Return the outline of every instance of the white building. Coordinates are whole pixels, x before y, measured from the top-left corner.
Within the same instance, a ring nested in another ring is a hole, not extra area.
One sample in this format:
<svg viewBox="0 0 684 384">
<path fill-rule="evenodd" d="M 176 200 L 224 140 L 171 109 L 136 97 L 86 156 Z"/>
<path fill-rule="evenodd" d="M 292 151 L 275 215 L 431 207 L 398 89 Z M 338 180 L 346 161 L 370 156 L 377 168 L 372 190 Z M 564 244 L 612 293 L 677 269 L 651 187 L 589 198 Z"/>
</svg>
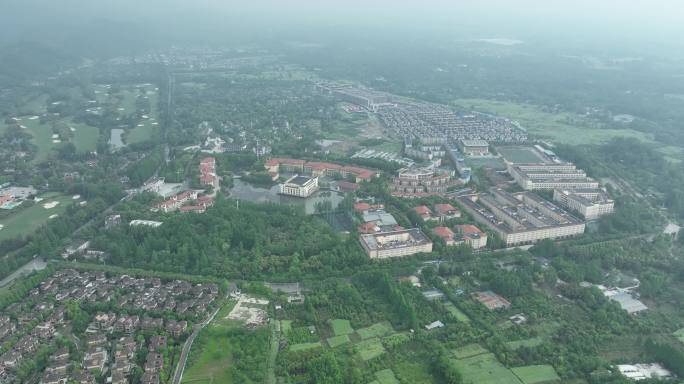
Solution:
<svg viewBox="0 0 684 384">
<path fill-rule="evenodd" d="M 486 156 L 489 152 L 489 143 L 484 140 L 460 140 L 458 143 L 459 148 L 465 155 L 472 156 Z"/>
<path fill-rule="evenodd" d="M 280 193 L 286 195 L 305 198 L 311 196 L 314 192 L 318 190 L 318 177 L 312 177 L 295 175 L 282 184 L 280 184 Z"/>
<path fill-rule="evenodd" d="M 614 201 L 610 199 L 606 192 L 600 189 L 555 189 L 553 197 L 554 201 L 558 202 L 563 207 L 579 213 L 583 217 L 587 220 L 594 220 L 605 214 L 609 214 L 614 212 Z"/>
<path fill-rule="evenodd" d="M 432 251 L 432 243 L 426 235 L 421 232 L 417 227 L 412 229 L 361 235 L 360 240 L 362 246 L 371 259 L 382 259 L 412 255 L 423 252 L 428 253 Z"/>
</svg>

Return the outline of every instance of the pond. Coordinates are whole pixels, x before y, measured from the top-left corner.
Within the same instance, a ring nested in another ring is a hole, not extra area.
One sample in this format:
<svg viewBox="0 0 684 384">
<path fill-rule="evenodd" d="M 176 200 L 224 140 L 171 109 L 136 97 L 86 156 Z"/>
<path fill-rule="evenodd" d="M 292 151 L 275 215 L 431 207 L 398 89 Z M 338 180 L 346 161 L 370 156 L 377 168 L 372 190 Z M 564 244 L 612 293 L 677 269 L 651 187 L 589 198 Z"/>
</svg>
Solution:
<svg viewBox="0 0 684 384">
<path fill-rule="evenodd" d="M 229 190 L 231 198 L 235 199 L 261 203 L 265 203 L 269 202 L 273 203 L 299 206 L 303 208 L 306 214 L 312 214 L 316 213 L 316 203 L 330 202 L 333 209 L 336 209 L 344 198 L 343 194 L 334 191 L 324 190 L 320 190 L 316 192 L 311 196 L 307 198 L 300 198 L 291 196 L 279 195 L 279 186 L 275 185 L 268 189 L 253 186 L 239 179 L 233 179 L 233 187 Z"/>
<path fill-rule="evenodd" d="M 124 129 L 120 129 L 116 128 L 118 129 L 111 129 L 110 139 L 109 143 L 116 149 L 117 149 L 122 147 L 126 145 L 123 143 L 122 136 L 124 132 Z"/>
</svg>

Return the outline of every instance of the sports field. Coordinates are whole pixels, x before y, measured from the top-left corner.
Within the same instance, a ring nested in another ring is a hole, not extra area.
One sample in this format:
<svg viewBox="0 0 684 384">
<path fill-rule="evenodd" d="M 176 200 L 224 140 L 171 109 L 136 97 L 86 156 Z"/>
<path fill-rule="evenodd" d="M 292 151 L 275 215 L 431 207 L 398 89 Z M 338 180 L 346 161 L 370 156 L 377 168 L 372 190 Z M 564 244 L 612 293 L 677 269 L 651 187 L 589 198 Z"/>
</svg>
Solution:
<svg viewBox="0 0 684 384">
<path fill-rule="evenodd" d="M 560 378 L 553 367 L 549 365 L 535 365 L 533 366 L 528 366 L 513 368 L 510 370 L 525 384 L 543 384 L 558 383 L 560 382 Z"/>
<path fill-rule="evenodd" d="M 514 147 L 496 147 L 497 152 L 503 156 L 507 160 L 514 163 L 533 163 L 546 162 L 546 159 L 537 154 L 535 150 L 529 147 L 521 147 L 518 146 Z"/>
<path fill-rule="evenodd" d="M 9 216 L 0 220 L 0 224 L 4 227 L 0 232 L 0 241 L 22 235 L 23 236 L 31 234 L 38 228 L 50 220 L 50 216 L 62 214 L 73 201 L 71 197 L 53 193 L 40 196 L 44 200 L 26 208 L 20 206 L 13 209 L 17 212 L 11 212 Z M 45 208 L 43 204 L 55 201 L 59 203 L 51 208 Z"/>
<path fill-rule="evenodd" d="M 472 108 L 479 112 L 492 113 L 518 121 L 530 134 L 559 143 L 575 145 L 602 143 L 616 137 L 632 137 L 647 142 L 653 142 L 652 135 L 630 129 L 604 129 L 596 122 L 580 115 L 566 112 L 556 113 L 548 112 L 534 105 L 483 99 L 456 99 L 454 104 L 467 109 Z"/>
</svg>

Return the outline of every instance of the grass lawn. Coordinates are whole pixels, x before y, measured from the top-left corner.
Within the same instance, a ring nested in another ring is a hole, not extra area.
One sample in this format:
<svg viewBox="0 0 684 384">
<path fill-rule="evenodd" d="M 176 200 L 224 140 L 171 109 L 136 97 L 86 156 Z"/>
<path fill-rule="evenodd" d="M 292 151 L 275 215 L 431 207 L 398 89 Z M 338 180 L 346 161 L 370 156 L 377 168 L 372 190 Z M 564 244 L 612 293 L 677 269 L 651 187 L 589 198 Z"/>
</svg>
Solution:
<svg viewBox="0 0 684 384">
<path fill-rule="evenodd" d="M 141 119 L 133 130 L 129 132 L 126 139 L 128 144 L 132 144 L 148 140 L 149 139 L 159 132 L 158 117 L 158 91 L 155 91 L 153 86 L 145 86 L 144 88 L 150 104 L 150 112 L 147 119 Z M 130 111 L 133 112 L 135 107 L 135 100 L 138 94 L 137 89 L 131 94 L 127 94 L 125 101 L 124 99 L 125 104 L 130 106 L 131 101 L 130 100 L 132 97 L 132 105 Z"/>
<path fill-rule="evenodd" d="M 73 136 L 71 140 L 79 153 L 95 151 L 97 147 L 97 143 L 99 138 L 99 129 L 85 124 L 80 124 L 72 122 L 68 122 L 69 126 L 74 128 Z"/>
<path fill-rule="evenodd" d="M 52 127 L 48 124 L 40 124 L 40 119 L 29 119 L 29 116 L 20 117 L 18 124 L 25 126 L 27 132 L 33 136 L 32 142 L 37 148 L 37 152 L 34 161 L 39 162 L 46 159 L 52 150 L 59 145 L 52 142 Z"/>
<path fill-rule="evenodd" d="M 527 339 L 507 342 L 506 345 L 509 348 L 513 350 L 519 349 L 521 347 L 535 347 L 541 345 L 543 342 L 543 338 L 539 337 L 538 337 Z"/>
<path fill-rule="evenodd" d="M 390 369 L 385 369 L 375 373 L 376 380 L 375 380 L 370 384 L 374 383 L 379 384 L 399 384 L 399 382 L 396 378 L 393 371 Z"/>
<path fill-rule="evenodd" d="M 460 322 L 470 322 L 470 321 L 469 317 L 456 307 L 453 303 L 449 302 L 448 302 L 443 306 Z"/>
<path fill-rule="evenodd" d="M 380 340 L 376 338 L 366 340 L 362 341 L 355 345 L 361 359 L 365 361 L 370 360 L 383 354 L 385 350 Z"/>
<path fill-rule="evenodd" d="M 653 142 L 652 136 L 632 129 L 603 129 L 598 123 L 583 116 L 567 112 L 555 113 L 543 111 L 539 106 L 483 99 L 456 99 L 453 104 L 466 108 L 474 107 L 476 111 L 492 113 L 510 118 L 519 122 L 530 134 L 557 142 L 570 145 L 593 144 L 597 142 L 606 142 L 615 137 L 632 137 L 647 142 Z"/>
<path fill-rule="evenodd" d="M 15 237 L 21 235 L 27 235 L 33 233 L 35 230 L 48 221 L 50 216 L 54 214 L 62 214 L 73 201 L 71 197 L 53 193 L 41 196 L 44 200 L 27 208 L 17 207 L 13 209 L 17 212 L 13 212 L 7 217 L 0 220 L 0 222 L 4 227 L 0 232 L 0 241 Z M 45 209 L 42 204 L 54 201 L 60 202 L 56 207 Z"/>
<path fill-rule="evenodd" d="M 330 324 L 335 336 L 343 335 L 347 335 L 353 333 L 354 331 L 350 324 L 350 321 L 345 319 L 333 319 L 335 320 L 330 320 Z"/>
<path fill-rule="evenodd" d="M 500 363 L 492 353 L 488 353 L 461 359 L 452 360 L 453 364 L 462 374 L 464 384 L 522 384 L 522 381 L 517 377 L 508 369 Z"/>
<path fill-rule="evenodd" d="M 338 335 L 340 336 L 335 336 L 327 339 L 327 342 L 330 347 L 333 348 L 350 342 L 349 336 L 347 335 Z"/>
<path fill-rule="evenodd" d="M 683 328 L 679 330 L 675 332 L 674 331 L 674 335 L 680 342 L 684 343 L 684 328 Z"/>
<path fill-rule="evenodd" d="M 525 384 L 537 384 L 556 383 L 560 382 L 560 378 L 553 367 L 549 365 L 535 365 L 533 366 L 529 366 L 513 368 L 510 370 Z"/>
<path fill-rule="evenodd" d="M 383 322 L 381 323 L 377 323 L 365 328 L 358 329 L 356 332 L 363 341 L 370 338 L 386 336 L 394 332 L 392 326 L 387 322 Z"/>
<path fill-rule="evenodd" d="M 294 352 L 299 351 L 308 350 L 310 349 L 322 347 L 322 346 L 321 342 L 313 342 L 309 343 L 303 343 L 297 344 L 290 346 L 290 351 Z"/>
</svg>

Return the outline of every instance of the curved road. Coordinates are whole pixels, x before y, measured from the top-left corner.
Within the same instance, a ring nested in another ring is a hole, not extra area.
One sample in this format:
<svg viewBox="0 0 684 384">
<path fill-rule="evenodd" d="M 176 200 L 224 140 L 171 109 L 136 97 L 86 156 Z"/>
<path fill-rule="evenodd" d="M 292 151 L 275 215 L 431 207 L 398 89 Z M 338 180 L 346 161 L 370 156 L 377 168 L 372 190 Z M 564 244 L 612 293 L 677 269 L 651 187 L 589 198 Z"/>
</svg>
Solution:
<svg viewBox="0 0 684 384">
<path fill-rule="evenodd" d="M 179 361 L 175 371 L 173 379 L 171 382 L 173 384 L 180 384 L 182 379 L 188 356 L 191 349 L 193 343 L 195 339 L 201 330 L 203 328 L 211 322 L 222 307 L 223 306 L 219 306 L 213 313 L 212 315 L 203 322 L 199 324 L 196 324 L 193 328 L 193 332 L 190 337 L 186 341 L 182 349 Z"/>
</svg>

